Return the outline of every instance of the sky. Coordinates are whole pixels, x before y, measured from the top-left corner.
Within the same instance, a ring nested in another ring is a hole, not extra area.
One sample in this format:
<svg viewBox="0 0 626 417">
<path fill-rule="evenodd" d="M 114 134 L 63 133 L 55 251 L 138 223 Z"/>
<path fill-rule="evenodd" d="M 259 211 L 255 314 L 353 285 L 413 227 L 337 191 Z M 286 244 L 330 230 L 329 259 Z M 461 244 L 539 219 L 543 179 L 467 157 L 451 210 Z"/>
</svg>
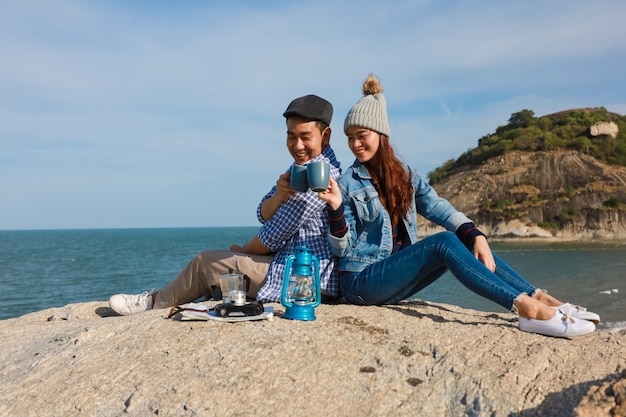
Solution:
<svg viewBox="0 0 626 417">
<path fill-rule="evenodd" d="M 345 169 L 354 161 L 342 130 L 345 115 L 361 96 L 362 81 L 371 73 L 379 77 L 387 100 L 392 144 L 402 159 L 426 177 L 428 172 L 476 145 L 479 138 L 506 124 L 511 114 L 527 108 L 539 116 L 573 108 L 605 106 L 609 111 L 626 115 L 626 1 L 587 1 L 574 0 L 476 1 L 414 0 L 410 1 L 322 0 L 314 2 L 278 1 L 146 1 L 0 0 L 0 230 L 178 227 L 257 226 L 256 206 L 292 162 L 285 146 L 286 128 L 282 113 L 293 98 L 308 94 L 320 95 L 334 104 L 331 144 Z"/>
</svg>

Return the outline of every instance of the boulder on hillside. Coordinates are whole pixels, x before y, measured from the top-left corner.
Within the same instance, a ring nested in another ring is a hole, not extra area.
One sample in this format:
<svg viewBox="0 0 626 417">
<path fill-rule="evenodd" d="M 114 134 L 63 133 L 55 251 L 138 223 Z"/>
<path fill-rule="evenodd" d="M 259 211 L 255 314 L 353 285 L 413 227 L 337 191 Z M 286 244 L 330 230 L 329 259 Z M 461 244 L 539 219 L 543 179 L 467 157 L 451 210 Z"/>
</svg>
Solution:
<svg viewBox="0 0 626 417">
<path fill-rule="evenodd" d="M 595 136 L 606 135 L 610 136 L 614 139 L 616 138 L 619 132 L 619 128 L 617 124 L 613 122 L 598 122 L 590 127 L 590 132 L 591 136 Z"/>
</svg>

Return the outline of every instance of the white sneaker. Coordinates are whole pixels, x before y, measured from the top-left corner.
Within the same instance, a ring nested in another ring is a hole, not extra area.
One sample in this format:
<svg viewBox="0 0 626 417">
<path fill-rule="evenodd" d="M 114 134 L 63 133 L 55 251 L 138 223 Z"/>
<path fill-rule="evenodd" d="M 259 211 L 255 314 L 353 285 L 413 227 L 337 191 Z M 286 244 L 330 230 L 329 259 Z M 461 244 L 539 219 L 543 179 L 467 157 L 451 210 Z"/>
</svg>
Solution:
<svg viewBox="0 0 626 417">
<path fill-rule="evenodd" d="M 571 317 L 575 319 L 587 320 L 593 322 L 596 324 L 600 322 L 600 316 L 597 314 L 589 311 L 585 308 L 577 305 L 573 305 L 569 303 L 566 303 L 560 306 L 554 307 L 552 308 L 556 309 L 569 308 Z"/>
<path fill-rule="evenodd" d="M 112 296 L 109 300 L 110 308 L 121 315 L 131 315 L 153 309 L 153 302 L 152 295 L 147 292 L 136 295 L 126 294 L 117 294 Z"/>
<path fill-rule="evenodd" d="M 555 337 L 570 337 L 579 336 L 591 333 L 595 331 L 595 325 L 593 322 L 581 319 L 574 319 L 570 313 L 571 306 L 564 305 L 555 312 L 555 316 L 548 320 L 539 320 L 519 317 L 519 329 L 523 331 Z"/>
</svg>

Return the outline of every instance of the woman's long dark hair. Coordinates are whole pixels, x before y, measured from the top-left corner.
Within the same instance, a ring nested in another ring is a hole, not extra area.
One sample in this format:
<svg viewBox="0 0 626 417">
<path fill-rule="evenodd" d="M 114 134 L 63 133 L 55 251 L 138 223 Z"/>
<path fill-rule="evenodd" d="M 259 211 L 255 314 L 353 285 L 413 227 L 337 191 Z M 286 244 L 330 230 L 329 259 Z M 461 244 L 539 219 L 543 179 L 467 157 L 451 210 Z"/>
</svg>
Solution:
<svg viewBox="0 0 626 417">
<path fill-rule="evenodd" d="M 397 157 L 389 142 L 389 138 L 386 135 L 380 134 L 380 144 L 375 157 L 370 161 L 365 164 L 378 190 L 381 201 L 391 218 L 392 225 L 397 225 L 401 218 L 407 215 L 413 199 L 413 189 L 411 181 L 410 174 L 405 166 Z"/>
</svg>

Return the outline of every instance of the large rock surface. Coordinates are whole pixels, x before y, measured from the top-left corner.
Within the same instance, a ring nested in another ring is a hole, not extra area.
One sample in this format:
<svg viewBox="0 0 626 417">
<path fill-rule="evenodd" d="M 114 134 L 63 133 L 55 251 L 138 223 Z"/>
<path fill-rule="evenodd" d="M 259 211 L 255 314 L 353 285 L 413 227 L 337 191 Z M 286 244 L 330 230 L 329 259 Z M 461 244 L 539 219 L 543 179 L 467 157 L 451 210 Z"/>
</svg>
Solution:
<svg viewBox="0 0 626 417">
<path fill-rule="evenodd" d="M 276 316 L 271 321 L 236 323 L 206 322 L 182 322 L 166 318 L 167 310 L 156 310 L 129 317 L 115 316 L 104 302 L 75 304 L 29 314 L 19 318 L 0 321 L 0 416 L 9 416 L 461 416 L 608 416 L 623 411 L 626 334 L 597 333 L 573 339 L 558 339 L 520 332 L 513 314 L 476 312 L 447 305 L 414 301 L 386 307 L 364 307 L 341 304 L 318 306 L 316 322 L 291 321 L 281 318 L 282 306 L 275 304 Z"/>
</svg>

